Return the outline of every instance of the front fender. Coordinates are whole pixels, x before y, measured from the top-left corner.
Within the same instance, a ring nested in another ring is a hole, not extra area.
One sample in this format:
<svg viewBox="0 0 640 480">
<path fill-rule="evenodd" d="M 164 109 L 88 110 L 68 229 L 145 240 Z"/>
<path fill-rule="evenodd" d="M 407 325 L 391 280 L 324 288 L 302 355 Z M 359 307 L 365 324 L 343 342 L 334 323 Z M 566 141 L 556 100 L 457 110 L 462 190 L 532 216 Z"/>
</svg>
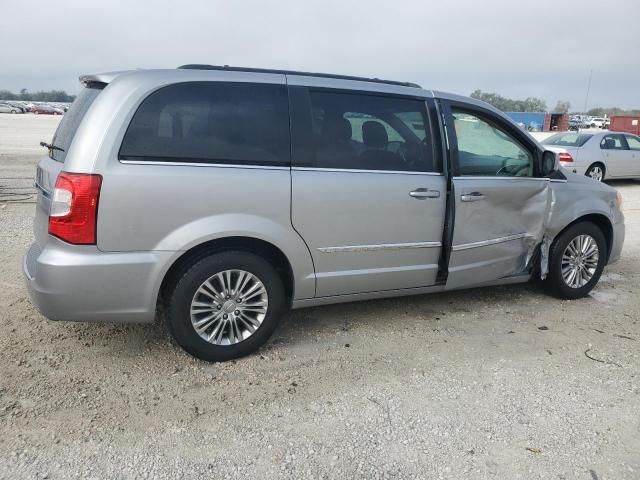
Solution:
<svg viewBox="0 0 640 480">
<path fill-rule="evenodd" d="M 583 218 L 596 215 L 607 220 L 611 229 L 615 233 L 615 225 L 623 223 L 623 217 L 616 204 L 616 190 L 585 177 L 569 174 L 567 182 L 551 182 L 551 200 L 548 214 L 545 223 L 545 231 L 541 247 L 541 253 L 540 276 L 544 279 L 548 271 L 548 255 L 550 247 L 559 234 L 570 225 Z"/>
</svg>

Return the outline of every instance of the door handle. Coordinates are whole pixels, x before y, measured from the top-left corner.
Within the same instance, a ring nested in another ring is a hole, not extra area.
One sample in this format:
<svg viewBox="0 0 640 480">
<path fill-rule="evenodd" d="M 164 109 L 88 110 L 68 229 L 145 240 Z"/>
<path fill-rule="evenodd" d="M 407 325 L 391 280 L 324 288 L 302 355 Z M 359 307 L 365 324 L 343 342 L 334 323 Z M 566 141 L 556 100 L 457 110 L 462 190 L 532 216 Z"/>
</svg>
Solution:
<svg viewBox="0 0 640 480">
<path fill-rule="evenodd" d="M 423 188 L 419 188 L 415 190 L 410 192 L 409 195 L 414 198 L 420 199 L 431 198 L 439 198 L 440 196 L 440 192 L 436 190 L 430 190 Z"/>
<path fill-rule="evenodd" d="M 477 192 L 473 192 L 466 194 L 462 194 L 460 198 L 462 202 L 473 202 L 483 200 L 485 199 L 485 197 L 482 193 L 475 191 Z"/>
</svg>

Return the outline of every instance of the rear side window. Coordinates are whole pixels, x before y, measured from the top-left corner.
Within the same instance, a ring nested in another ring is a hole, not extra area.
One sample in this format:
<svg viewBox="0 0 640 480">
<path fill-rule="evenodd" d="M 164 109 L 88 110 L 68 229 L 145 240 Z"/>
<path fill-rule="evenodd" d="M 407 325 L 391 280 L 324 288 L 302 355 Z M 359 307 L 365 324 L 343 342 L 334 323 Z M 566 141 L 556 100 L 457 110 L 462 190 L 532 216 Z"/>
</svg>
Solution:
<svg viewBox="0 0 640 480">
<path fill-rule="evenodd" d="M 332 91 L 312 90 L 303 95 L 294 94 L 297 103 L 307 103 L 305 109 L 310 117 L 307 122 L 296 119 L 293 126 L 295 162 L 297 166 L 322 168 L 395 171 L 438 171 L 434 165 L 427 120 L 425 102 L 419 99 Z M 301 105 L 296 105 L 297 113 Z"/>
<path fill-rule="evenodd" d="M 92 104 L 99 94 L 104 86 L 101 83 L 96 86 L 82 88 L 77 97 L 69 109 L 65 114 L 56 131 L 51 144 L 63 150 L 54 149 L 50 150 L 50 157 L 59 162 L 64 162 L 68 151 L 74 136 L 82 120 Z"/>
<path fill-rule="evenodd" d="M 125 135 L 120 151 L 120 159 L 125 160 L 200 163 L 225 163 L 259 165 L 277 165 L 288 166 L 290 162 L 289 129 L 289 119 L 286 87 L 282 85 L 210 82 L 187 82 L 162 88 L 148 96 L 136 111 Z"/>
</svg>

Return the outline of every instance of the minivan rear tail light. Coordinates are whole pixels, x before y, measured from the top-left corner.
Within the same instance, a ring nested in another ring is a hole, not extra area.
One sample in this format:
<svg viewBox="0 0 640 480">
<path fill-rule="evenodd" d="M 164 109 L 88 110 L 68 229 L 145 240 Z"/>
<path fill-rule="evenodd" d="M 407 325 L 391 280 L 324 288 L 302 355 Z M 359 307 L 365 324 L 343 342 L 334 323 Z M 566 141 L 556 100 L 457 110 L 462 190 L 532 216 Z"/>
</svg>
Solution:
<svg viewBox="0 0 640 480">
<path fill-rule="evenodd" d="M 574 160 L 570 153 L 562 152 L 560 153 L 559 154 L 559 161 L 562 162 L 574 162 Z"/>
<path fill-rule="evenodd" d="M 50 234 L 72 244 L 96 245 L 97 210 L 102 178 L 99 174 L 81 174 L 61 172 L 56 181 L 49 216 L 48 230 Z"/>
</svg>

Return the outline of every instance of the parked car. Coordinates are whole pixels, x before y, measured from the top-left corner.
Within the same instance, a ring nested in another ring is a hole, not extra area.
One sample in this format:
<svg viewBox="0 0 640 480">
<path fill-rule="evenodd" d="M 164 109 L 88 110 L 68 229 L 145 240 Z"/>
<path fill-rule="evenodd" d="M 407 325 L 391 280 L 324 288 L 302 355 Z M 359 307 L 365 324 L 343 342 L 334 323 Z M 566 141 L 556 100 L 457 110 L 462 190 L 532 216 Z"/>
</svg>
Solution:
<svg viewBox="0 0 640 480">
<path fill-rule="evenodd" d="M 161 311 L 180 346 L 203 360 L 221 361 L 249 354 L 266 342 L 287 309 L 543 279 L 552 295 L 569 299 L 584 297 L 596 285 L 605 265 L 619 259 L 625 233 L 620 197 L 614 189 L 560 168 L 558 154 L 546 149 L 499 111 L 479 100 L 423 89 L 416 84 L 334 75 L 198 65 L 175 69 L 87 75 L 80 78 L 84 87 L 58 128 L 35 174 L 38 193 L 34 242 L 24 257 L 24 273 L 31 298 L 45 317 L 56 320 L 150 322 Z"/>
<path fill-rule="evenodd" d="M 21 109 L 8 103 L 0 103 L 0 113 L 8 113 L 12 114 L 23 113 Z"/>
<path fill-rule="evenodd" d="M 572 115 L 569 120 L 569 131 L 577 131 L 583 129 L 591 128 L 591 118 L 583 115 Z"/>
<path fill-rule="evenodd" d="M 25 113 L 27 112 L 27 108 L 21 104 L 12 102 L 6 102 L 13 107 L 17 108 L 19 111 L 16 113 Z"/>
<path fill-rule="evenodd" d="M 38 114 L 57 115 L 62 115 L 64 112 L 58 109 L 45 105 L 34 105 L 30 110 L 33 114 L 40 115 Z"/>
<path fill-rule="evenodd" d="M 593 128 L 605 128 L 606 123 L 606 119 L 603 117 L 591 117 L 590 123 L 590 127 Z"/>
<path fill-rule="evenodd" d="M 619 178 L 640 178 L 640 137 L 631 134 L 610 132 L 592 133 L 576 133 L 566 132 L 553 135 L 542 142 L 546 148 L 560 153 L 560 164 L 574 173 L 588 176 L 598 181 Z"/>
</svg>

